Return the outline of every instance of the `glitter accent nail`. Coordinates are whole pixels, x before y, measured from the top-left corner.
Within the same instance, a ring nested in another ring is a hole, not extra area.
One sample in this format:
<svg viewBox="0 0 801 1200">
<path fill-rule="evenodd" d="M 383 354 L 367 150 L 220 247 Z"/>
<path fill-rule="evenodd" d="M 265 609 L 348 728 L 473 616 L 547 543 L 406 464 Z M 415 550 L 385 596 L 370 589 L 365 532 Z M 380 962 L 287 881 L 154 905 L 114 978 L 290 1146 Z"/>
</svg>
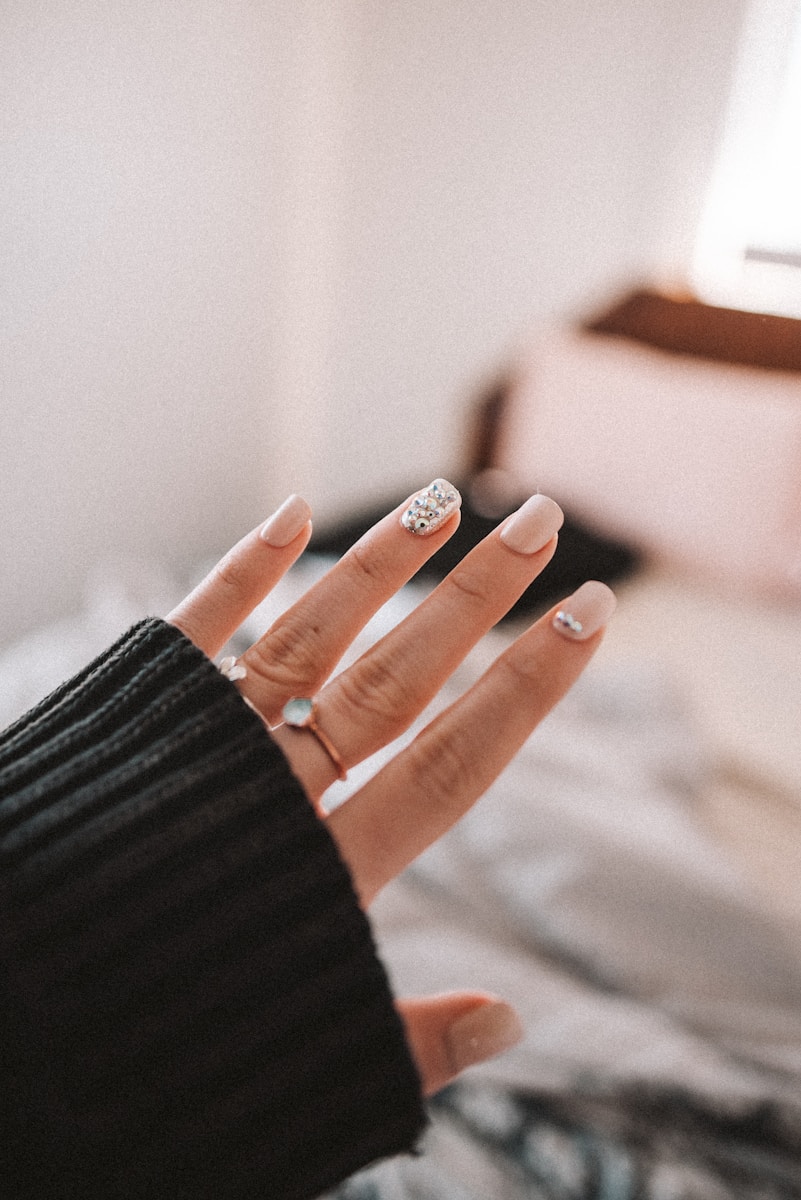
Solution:
<svg viewBox="0 0 801 1200">
<path fill-rule="evenodd" d="M 555 615 L 552 623 L 555 630 L 565 637 L 575 641 L 587 640 L 607 623 L 616 606 L 616 599 L 613 592 L 604 584 L 598 581 L 589 581 L 584 584 L 570 597 L 564 601 Z"/>
<path fill-rule="evenodd" d="M 461 505 L 461 497 L 457 489 L 445 479 L 437 478 L 427 487 L 415 495 L 401 517 L 403 527 L 418 536 L 427 536 L 437 531 L 453 514 Z"/>
</svg>

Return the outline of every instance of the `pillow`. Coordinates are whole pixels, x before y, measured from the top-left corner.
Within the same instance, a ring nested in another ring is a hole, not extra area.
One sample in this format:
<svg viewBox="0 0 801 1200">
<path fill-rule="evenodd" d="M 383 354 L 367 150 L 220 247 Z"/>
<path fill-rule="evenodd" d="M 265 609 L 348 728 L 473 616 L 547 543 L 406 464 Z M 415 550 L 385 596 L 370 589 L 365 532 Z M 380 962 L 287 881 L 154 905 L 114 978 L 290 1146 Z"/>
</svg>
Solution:
<svg viewBox="0 0 801 1200">
<path fill-rule="evenodd" d="M 518 487 L 545 491 L 604 535 L 633 543 L 653 556 L 740 587 L 801 595 L 801 374 L 720 363 L 669 353 L 609 335 L 555 328 L 544 331 L 531 348 L 511 394 L 496 455 L 496 465 L 510 472 Z"/>
</svg>

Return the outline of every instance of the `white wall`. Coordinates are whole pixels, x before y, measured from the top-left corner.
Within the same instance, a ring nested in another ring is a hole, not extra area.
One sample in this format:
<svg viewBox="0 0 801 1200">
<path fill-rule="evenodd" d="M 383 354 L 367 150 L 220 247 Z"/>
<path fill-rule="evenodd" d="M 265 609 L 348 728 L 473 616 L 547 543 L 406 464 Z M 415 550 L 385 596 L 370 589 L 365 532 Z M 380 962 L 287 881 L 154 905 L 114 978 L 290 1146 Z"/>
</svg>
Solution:
<svg viewBox="0 0 801 1200">
<path fill-rule="evenodd" d="M 336 283 L 339 316 L 327 347 L 330 380 L 320 437 L 322 473 L 315 483 L 326 502 L 354 502 L 364 488 L 389 490 L 452 468 L 459 450 L 463 414 L 475 387 L 538 317 L 590 308 L 596 299 L 637 277 L 677 272 L 688 260 L 708 166 L 725 102 L 740 6 L 727 0 L 677 0 L 655 6 L 632 0 L 557 0 L 547 3 L 528 0 L 395 0 L 390 4 L 347 4 L 349 93 L 340 95 L 342 156 L 348 191 L 335 210 L 341 255 Z"/>
<path fill-rule="evenodd" d="M 47 616 L 74 608 L 89 565 L 114 553 L 159 554 L 178 571 L 233 538 L 294 488 L 305 492 L 321 515 L 459 467 L 461 418 L 474 388 L 533 320 L 585 307 L 631 277 L 680 269 L 687 261 L 728 85 L 741 0 L 680 0 L 654 7 L 635 0 L 505 0 L 489 5 L 482 0 L 284 0 L 7 0 L 0 11 L 0 556 L 0 643 Z"/>
<path fill-rule="evenodd" d="M 0 270 L 2 347 L 0 361 L 0 550 L 3 565 L 0 640 L 50 613 L 76 604 L 89 563 L 120 552 L 147 556 L 159 553 L 180 569 L 259 517 L 261 471 L 269 464 L 269 447 L 261 448 L 267 348 L 265 319 L 269 290 L 268 212 L 271 157 L 264 76 L 266 27 L 258 8 L 244 0 L 188 0 L 184 2 L 79 0 L 36 3 L 5 2 L 0 19 Z"/>
</svg>

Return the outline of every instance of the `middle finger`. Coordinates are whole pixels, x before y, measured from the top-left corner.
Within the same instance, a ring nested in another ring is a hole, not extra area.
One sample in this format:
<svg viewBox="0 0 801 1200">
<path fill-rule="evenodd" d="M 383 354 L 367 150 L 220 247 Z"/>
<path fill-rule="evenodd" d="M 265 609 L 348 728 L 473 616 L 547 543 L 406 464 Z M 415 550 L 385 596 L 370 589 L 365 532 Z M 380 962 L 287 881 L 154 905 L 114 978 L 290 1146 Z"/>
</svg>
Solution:
<svg viewBox="0 0 801 1200">
<path fill-rule="evenodd" d="M 376 613 L 458 529 L 461 496 L 446 480 L 436 480 L 376 524 L 348 552 L 239 659 L 247 674 L 240 690 L 271 726 L 278 722 L 284 703 L 292 696 L 312 696 L 320 689 L 358 633 Z"/>
</svg>

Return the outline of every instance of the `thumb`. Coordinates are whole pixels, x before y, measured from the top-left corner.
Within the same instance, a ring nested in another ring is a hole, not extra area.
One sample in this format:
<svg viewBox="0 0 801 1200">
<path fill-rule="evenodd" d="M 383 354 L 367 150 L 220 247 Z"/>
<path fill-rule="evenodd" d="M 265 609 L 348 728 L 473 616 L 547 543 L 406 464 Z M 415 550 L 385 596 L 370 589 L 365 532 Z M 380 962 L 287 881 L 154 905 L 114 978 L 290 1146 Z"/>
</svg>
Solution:
<svg viewBox="0 0 801 1200">
<path fill-rule="evenodd" d="M 424 1094 L 431 1095 L 449 1083 L 465 1068 L 493 1057 L 512 1047 L 522 1039 L 524 1031 L 519 1018 L 511 1006 L 494 996 L 476 992 L 458 992 L 419 998 L 409 998 L 398 1001 L 397 1007 L 405 1026 L 407 1039 L 421 1077 Z"/>
</svg>

